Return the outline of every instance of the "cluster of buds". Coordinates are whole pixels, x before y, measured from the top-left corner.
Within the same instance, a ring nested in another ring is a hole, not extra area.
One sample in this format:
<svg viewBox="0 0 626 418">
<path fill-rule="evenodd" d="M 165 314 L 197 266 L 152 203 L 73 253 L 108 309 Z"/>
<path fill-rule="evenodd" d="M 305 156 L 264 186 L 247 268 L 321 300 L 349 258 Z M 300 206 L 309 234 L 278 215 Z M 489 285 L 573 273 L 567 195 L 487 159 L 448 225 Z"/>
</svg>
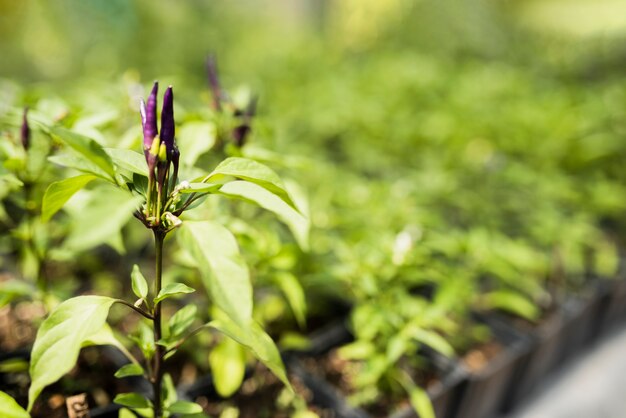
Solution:
<svg viewBox="0 0 626 418">
<path fill-rule="evenodd" d="M 157 104 L 158 82 L 155 82 L 146 104 L 142 99 L 140 110 L 143 130 L 143 149 L 148 167 L 148 187 L 144 212 L 146 226 L 155 227 L 160 226 L 162 215 L 169 216 L 165 212 L 167 208 L 167 202 L 177 183 L 180 153 L 175 141 L 175 129 L 172 86 L 168 87 L 164 95 L 161 116 L 161 125 L 160 134 L 157 128 Z"/>
<path fill-rule="evenodd" d="M 256 113 L 257 98 L 253 97 L 245 107 L 239 107 L 234 104 L 227 94 L 222 88 L 219 80 L 216 59 L 212 56 L 208 57 L 206 66 L 207 70 L 207 76 L 212 96 L 212 107 L 215 112 L 220 113 L 230 112 L 236 120 L 235 126 L 230 131 L 230 137 L 232 144 L 239 148 L 244 146 L 251 131 L 252 120 Z"/>
</svg>

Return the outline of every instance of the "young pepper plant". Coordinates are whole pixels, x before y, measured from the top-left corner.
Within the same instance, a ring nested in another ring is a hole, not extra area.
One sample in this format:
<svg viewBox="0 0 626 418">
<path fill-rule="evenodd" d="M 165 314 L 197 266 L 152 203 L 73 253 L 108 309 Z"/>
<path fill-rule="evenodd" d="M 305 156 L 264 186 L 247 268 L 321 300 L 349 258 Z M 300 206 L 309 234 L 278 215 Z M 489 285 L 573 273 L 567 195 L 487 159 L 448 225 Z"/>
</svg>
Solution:
<svg viewBox="0 0 626 418">
<path fill-rule="evenodd" d="M 129 198 L 138 205 L 134 215 L 154 235 L 155 273 L 150 290 L 147 282 L 136 266 L 131 277 L 133 291 L 138 298 L 135 302 L 103 296 L 78 296 L 64 302 L 53 311 L 40 328 L 32 351 L 30 373 L 32 381 L 29 393 L 29 411 L 44 387 L 56 381 L 73 367 L 82 346 L 93 344 L 112 344 L 122 348 L 105 322 L 109 311 L 115 303 L 125 305 L 151 322 L 151 337 L 136 340 L 144 356 L 142 363 L 125 351 L 132 363 L 117 371 L 116 376 L 143 375 L 152 383 L 152 400 L 135 393 L 119 394 L 114 401 L 144 415 L 159 418 L 175 413 L 191 414 L 201 412 L 200 405 L 176 400 L 169 376 L 164 373 L 164 361 L 192 335 L 204 329 L 215 329 L 246 347 L 290 388 L 282 362 L 274 342 L 252 318 L 252 288 L 247 267 L 239 251 L 235 238 L 227 228 L 212 220 L 185 220 L 184 214 L 198 205 L 205 196 L 213 194 L 239 197 L 276 212 L 299 212 L 278 176 L 269 168 L 252 160 L 241 158 L 227 158 L 209 173 L 189 181 L 178 182 L 180 154 L 175 139 L 174 102 L 172 87 L 164 93 L 160 132 L 157 127 L 157 103 L 158 83 L 155 83 L 146 103 L 141 102 L 141 118 L 143 129 L 143 156 L 131 150 L 104 150 L 95 141 L 64 129 L 50 128 L 51 134 L 75 150 L 82 157 L 70 164 L 84 174 L 51 184 L 43 200 L 45 218 L 53 216 L 71 196 L 91 181 L 98 179 L 129 192 Z M 202 281 L 216 309 L 212 320 L 199 328 L 189 331 L 196 311 L 185 306 L 166 322 L 161 309 L 168 298 L 196 291 L 183 283 L 162 284 L 165 237 L 177 228 L 180 242 L 194 257 L 201 272 Z"/>
</svg>

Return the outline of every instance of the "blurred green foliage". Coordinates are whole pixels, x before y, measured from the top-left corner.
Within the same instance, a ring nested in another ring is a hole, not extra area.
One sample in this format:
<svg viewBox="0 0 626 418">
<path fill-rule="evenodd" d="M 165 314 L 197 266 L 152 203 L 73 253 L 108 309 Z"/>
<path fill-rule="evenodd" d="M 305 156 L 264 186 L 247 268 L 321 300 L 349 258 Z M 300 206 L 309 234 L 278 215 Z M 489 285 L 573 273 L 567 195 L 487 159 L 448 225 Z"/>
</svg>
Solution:
<svg viewBox="0 0 626 418">
<path fill-rule="evenodd" d="M 248 220 L 235 226 L 259 288 L 279 289 L 284 300 L 277 303 L 276 292 L 258 292 L 255 317 L 281 331 L 287 329 L 305 331 L 305 312 L 315 317 L 338 297 L 354 305 L 352 320 L 360 348 L 368 348 L 361 361 L 363 387 L 380 380 L 391 391 L 402 389 L 393 365 L 425 344 L 462 351 L 486 337 L 471 324 L 470 311 L 504 310 L 532 321 L 554 308 L 568 293 L 581 291 L 586 273 L 613 276 L 625 231 L 626 189 L 626 86 L 623 76 L 626 7 L 621 2 L 580 0 L 559 8 L 566 1 L 413 0 L 187 1 L 111 0 L 0 1 L 0 116 L 11 115 L 25 103 L 33 107 L 33 118 L 52 123 L 56 121 L 107 146 L 140 149 L 138 99 L 153 78 L 176 85 L 178 133 L 213 141 L 214 132 L 199 132 L 211 120 L 204 64 L 208 52 L 217 55 L 223 82 L 235 99 L 252 91 L 260 97 L 252 138 L 241 153 L 280 166 L 282 174 L 297 180 L 308 197 L 312 224 L 310 253 L 280 242 L 293 240 L 281 225 L 272 224 L 259 211 L 208 203 L 205 208 L 220 217 L 234 209 Z M 142 242 L 126 231 L 123 241 L 109 237 L 108 243 L 141 254 Z M 191 141 L 180 137 L 182 155 Z M 68 208 L 80 212 L 80 201 Z M 370 402 L 371 393 L 356 398 Z M 295 277 L 305 291 L 293 285 Z M 197 160 L 208 164 L 210 155 Z M 183 269 L 170 274 L 190 274 Z"/>
</svg>

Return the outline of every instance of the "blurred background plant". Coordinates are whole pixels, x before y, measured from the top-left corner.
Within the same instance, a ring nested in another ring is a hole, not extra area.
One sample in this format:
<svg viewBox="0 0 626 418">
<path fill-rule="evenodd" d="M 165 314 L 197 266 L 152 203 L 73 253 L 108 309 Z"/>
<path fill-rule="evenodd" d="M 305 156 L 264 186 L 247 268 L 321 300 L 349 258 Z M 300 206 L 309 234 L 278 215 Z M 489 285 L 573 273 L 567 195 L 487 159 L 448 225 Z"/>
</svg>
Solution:
<svg viewBox="0 0 626 418">
<path fill-rule="evenodd" d="M 539 321 L 567 297 L 582 290 L 588 275 L 612 276 L 616 270 L 625 232 L 626 182 L 623 165 L 626 154 L 626 92 L 622 71 L 626 56 L 626 5 L 616 0 L 348 0 L 188 2 L 100 0 L 0 1 L 0 118 L 15 114 L 25 105 L 59 119 L 61 124 L 108 147 L 141 149 L 136 114 L 144 87 L 157 78 L 176 85 L 179 142 L 188 149 L 186 165 L 204 167 L 216 161 L 216 155 L 241 155 L 267 162 L 301 186 L 302 204 L 312 216 L 309 245 L 302 245 L 302 223 L 270 221 L 260 209 L 207 202 L 205 209 L 225 217 L 234 210 L 245 220 L 232 225 L 250 262 L 256 289 L 256 318 L 287 346 L 304 343 L 301 337 L 334 315 L 337 299 L 353 307 L 350 322 L 358 343 L 369 348 L 363 381 L 402 387 L 392 367 L 401 356 L 409 356 L 430 336 L 430 346 L 443 338 L 439 351 L 460 353 L 489 337 L 472 323 L 470 312 L 503 311 L 531 322 Z M 110 257 L 126 252 L 125 273 L 145 255 L 146 242 L 112 195 L 102 202 L 88 189 L 70 200 L 65 212 L 86 215 L 56 219 L 71 231 L 56 256 L 69 261 L 79 251 L 89 279 L 104 286 L 121 286 L 101 261 L 84 251 L 94 248 Z M 119 215 L 118 227 L 102 230 L 88 240 L 71 234 L 104 214 Z M 216 89 L 207 78 L 206 56 L 218 56 L 220 87 L 229 94 L 228 106 L 216 107 Z M 240 126 L 250 123 L 244 146 L 223 146 Z M 175 254 L 182 267 L 169 274 L 192 275 L 187 255 Z M 381 362 L 398 335 L 404 336 L 403 349 Z M 375 398 L 371 391 L 354 397 L 360 404 Z M 343 356 L 359 363 L 364 359 L 344 349 Z M 101 208 L 90 217 L 88 208 Z"/>
</svg>

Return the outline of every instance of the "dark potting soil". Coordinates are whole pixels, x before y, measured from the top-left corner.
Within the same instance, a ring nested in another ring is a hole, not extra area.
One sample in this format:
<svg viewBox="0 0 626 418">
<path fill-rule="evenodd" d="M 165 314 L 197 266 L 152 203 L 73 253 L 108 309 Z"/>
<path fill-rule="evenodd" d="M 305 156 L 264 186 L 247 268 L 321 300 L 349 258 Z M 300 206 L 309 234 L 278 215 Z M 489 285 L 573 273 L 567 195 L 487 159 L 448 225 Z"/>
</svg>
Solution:
<svg viewBox="0 0 626 418">
<path fill-rule="evenodd" d="M 484 369 L 490 361 L 498 356 L 504 349 L 501 343 L 494 341 L 490 341 L 474 348 L 465 354 L 461 359 L 461 363 L 472 373 L 477 373 Z"/>
<path fill-rule="evenodd" d="M 256 365 L 249 377 L 245 379 L 239 391 L 230 398 L 221 400 L 211 395 L 209 389 L 203 394 L 196 396 L 192 400 L 203 406 L 204 412 L 210 416 L 220 416 L 226 409 L 235 408 L 238 412 L 238 418 L 289 418 L 298 410 L 304 409 L 315 413 L 321 418 L 335 418 L 334 411 L 312 406 L 313 395 L 297 376 L 290 374 L 289 379 L 294 389 L 296 395 L 291 394 L 285 386 L 264 366 Z"/>
<path fill-rule="evenodd" d="M 301 363 L 304 367 L 306 372 L 319 379 L 325 381 L 343 397 L 348 398 L 357 392 L 355 381 L 363 366 L 363 362 L 344 360 L 338 353 L 338 349 L 333 349 L 321 357 L 305 357 L 301 359 Z M 379 397 L 375 402 L 357 406 L 373 418 L 381 418 L 388 417 L 394 411 L 406 408 L 411 405 L 405 393 L 397 393 Z M 406 371 L 420 387 L 428 389 L 432 385 L 439 381 L 436 370 L 430 367 L 417 369 L 407 361 L 401 359 L 397 365 Z"/>
</svg>

